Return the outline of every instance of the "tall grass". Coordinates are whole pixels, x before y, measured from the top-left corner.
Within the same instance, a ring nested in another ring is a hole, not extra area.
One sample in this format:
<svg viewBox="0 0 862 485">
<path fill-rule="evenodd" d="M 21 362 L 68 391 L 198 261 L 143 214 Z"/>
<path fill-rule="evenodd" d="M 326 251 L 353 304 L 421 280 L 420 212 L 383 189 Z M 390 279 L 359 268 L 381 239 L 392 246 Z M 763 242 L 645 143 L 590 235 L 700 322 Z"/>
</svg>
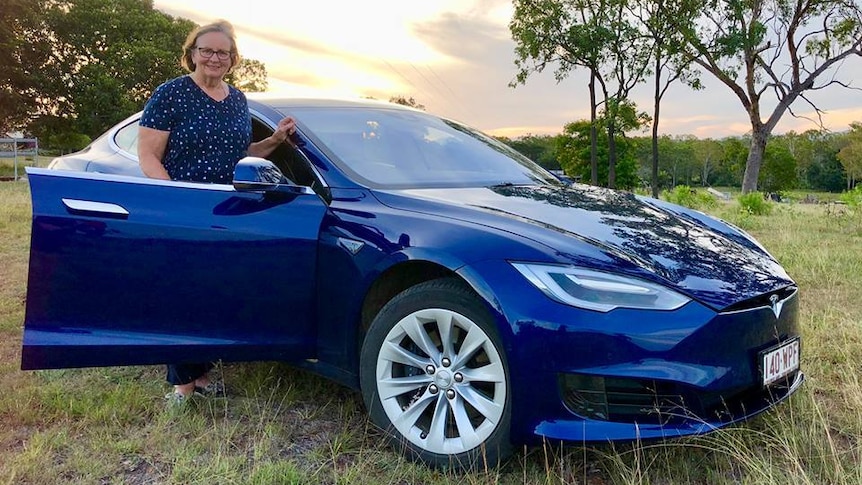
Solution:
<svg viewBox="0 0 862 485">
<path fill-rule="evenodd" d="M 149 366 L 26 372 L 18 371 L 29 237 L 29 196 L 26 183 L 0 183 L 0 406 L 0 484 L 97 484 L 108 483 L 161 484 L 309 484 L 591 484 L 821 484 L 854 485 L 862 483 L 862 301 L 862 213 L 852 210 L 831 213 L 825 206 L 777 204 L 770 216 L 756 216 L 741 210 L 737 203 L 719 204 L 709 211 L 753 233 L 782 263 L 800 286 L 800 323 L 803 339 L 802 364 L 808 378 L 804 388 L 787 402 L 751 422 L 705 436 L 668 441 L 584 446 L 551 444 L 520 450 L 506 465 L 479 473 L 459 474 L 438 471 L 406 461 L 384 444 L 381 433 L 368 424 L 358 394 L 321 378 L 278 363 L 231 364 L 219 369 L 231 393 L 227 399 L 196 400 L 187 408 L 175 412 L 164 407 L 163 368 Z"/>
</svg>

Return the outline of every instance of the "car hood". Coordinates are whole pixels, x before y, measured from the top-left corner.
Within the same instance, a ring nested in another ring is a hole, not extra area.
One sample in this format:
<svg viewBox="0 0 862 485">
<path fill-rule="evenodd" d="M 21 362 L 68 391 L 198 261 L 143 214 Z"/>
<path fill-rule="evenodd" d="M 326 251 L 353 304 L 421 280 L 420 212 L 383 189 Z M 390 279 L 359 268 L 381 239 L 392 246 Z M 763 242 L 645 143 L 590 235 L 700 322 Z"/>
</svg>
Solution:
<svg viewBox="0 0 862 485">
<path fill-rule="evenodd" d="M 718 309 L 794 284 L 782 267 L 765 251 L 739 231 L 715 219 L 686 217 L 687 209 L 670 210 L 673 206 L 623 192 L 581 185 L 568 187 L 546 186 L 505 186 L 486 188 L 418 189 L 387 191 L 379 194 L 380 201 L 392 207 L 446 216 L 498 228 L 539 242 L 554 250 L 555 258 L 577 264 L 588 264 L 594 267 L 660 282 Z M 598 248 L 605 257 L 600 260 L 584 261 L 583 244 Z"/>
</svg>

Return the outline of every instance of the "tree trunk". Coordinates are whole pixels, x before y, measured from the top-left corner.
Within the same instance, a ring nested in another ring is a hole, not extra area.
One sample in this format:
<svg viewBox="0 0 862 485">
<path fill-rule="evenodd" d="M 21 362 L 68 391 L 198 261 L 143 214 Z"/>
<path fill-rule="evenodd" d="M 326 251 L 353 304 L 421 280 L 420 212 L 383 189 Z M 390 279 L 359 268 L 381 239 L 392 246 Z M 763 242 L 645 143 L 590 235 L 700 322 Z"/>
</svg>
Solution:
<svg viewBox="0 0 862 485">
<path fill-rule="evenodd" d="M 652 128 L 652 156 L 651 179 L 652 198 L 659 198 L 658 177 L 658 165 L 659 161 L 658 144 L 658 131 L 660 111 L 660 77 L 656 76 L 655 84 L 654 103 L 654 114 Z M 656 64 L 658 67 L 659 63 L 657 60 Z M 660 72 L 657 67 L 656 72 Z"/>
<path fill-rule="evenodd" d="M 597 112 L 595 85 L 595 72 L 591 72 L 589 85 L 590 101 L 590 152 L 591 174 L 591 185 L 596 186 L 598 185 L 598 171 L 597 148 L 597 130 L 596 126 Z"/>
<path fill-rule="evenodd" d="M 701 184 L 702 187 L 709 187 L 708 178 L 711 170 L 710 161 L 710 156 L 706 156 L 701 174 L 702 179 Z"/>
<path fill-rule="evenodd" d="M 745 193 L 756 191 L 758 187 L 758 179 L 769 135 L 766 127 L 761 125 L 753 129 L 751 142 L 744 175 L 742 187 L 742 192 Z"/>
<path fill-rule="evenodd" d="M 613 120 L 609 120 L 607 129 L 608 133 L 608 188 L 614 189 L 616 186 L 615 182 L 616 176 L 616 165 L 617 157 L 616 152 L 615 131 L 615 124 Z"/>
</svg>

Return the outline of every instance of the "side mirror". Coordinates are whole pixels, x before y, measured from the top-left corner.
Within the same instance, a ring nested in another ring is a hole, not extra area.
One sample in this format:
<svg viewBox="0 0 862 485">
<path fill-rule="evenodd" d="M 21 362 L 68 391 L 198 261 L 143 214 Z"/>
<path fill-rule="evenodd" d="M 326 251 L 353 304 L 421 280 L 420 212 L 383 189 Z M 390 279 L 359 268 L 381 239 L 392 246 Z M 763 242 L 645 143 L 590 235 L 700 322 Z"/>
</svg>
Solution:
<svg viewBox="0 0 862 485">
<path fill-rule="evenodd" d="M 275 190 L 284 185 L 293 185 L 271 161 L 257 157 L 245 157 L 239 161 L 235 167 L 233 182 L 234 190 L 241 191 L 270 191 Z"/>
</svg>

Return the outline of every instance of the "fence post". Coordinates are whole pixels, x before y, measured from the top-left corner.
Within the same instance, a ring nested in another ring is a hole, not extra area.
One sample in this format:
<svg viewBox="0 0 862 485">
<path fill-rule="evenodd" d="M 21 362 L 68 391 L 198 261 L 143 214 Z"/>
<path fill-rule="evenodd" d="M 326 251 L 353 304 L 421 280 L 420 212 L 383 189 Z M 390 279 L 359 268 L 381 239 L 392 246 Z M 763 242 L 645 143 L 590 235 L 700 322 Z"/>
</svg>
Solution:
<svg viewBox="0 0 862 485">
<path fill-rule="evenodd" d="M 38 138 L 0 138 L 0 157 L 6 158 L 13 157 L 13 172 L 14 176 L 13 180 L 18 181 L 20 178 L 19 174 L 18 161 L 19 155 L 24 156 L 30 154 L 34 156 L 34 165 L 38 165 Z M 18 149 L 18 143 L 33 144 L 32 148 L 26 147 L 20 151 Z M 11 150 L 8 149 L 8 145 L 12 146 Z"/>
</svg>

